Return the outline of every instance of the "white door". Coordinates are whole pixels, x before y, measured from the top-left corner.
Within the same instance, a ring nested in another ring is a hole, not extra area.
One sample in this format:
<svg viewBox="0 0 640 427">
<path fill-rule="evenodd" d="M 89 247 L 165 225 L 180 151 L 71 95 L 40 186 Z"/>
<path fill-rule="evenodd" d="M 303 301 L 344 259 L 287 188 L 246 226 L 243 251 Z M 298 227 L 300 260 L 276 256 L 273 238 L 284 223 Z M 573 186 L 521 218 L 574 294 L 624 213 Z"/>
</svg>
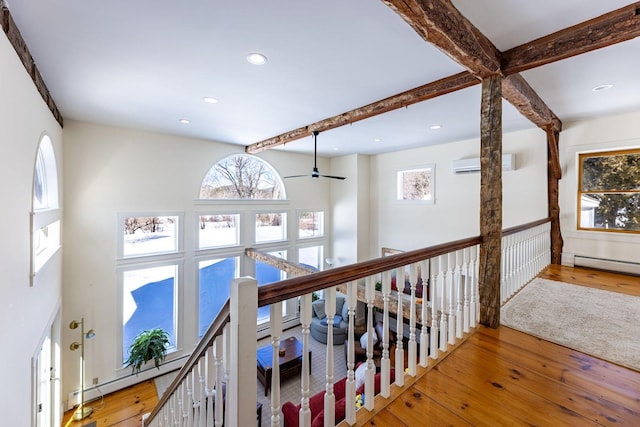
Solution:
<svg viewBox="0 0 640 427">
<path fill-rule="evenodd" d="M 61 424 L 61 400 L 60 387 L 58 375 L 60 367 L 59 334 L 57 333 L 57 326 L 59 323 L 59 313 L 58 316 L 42 339 L 41 344 L 33 358 L 33 384 L 34 390 L 33 425 L 37 427 L 47 427 Z"/>
</svg>

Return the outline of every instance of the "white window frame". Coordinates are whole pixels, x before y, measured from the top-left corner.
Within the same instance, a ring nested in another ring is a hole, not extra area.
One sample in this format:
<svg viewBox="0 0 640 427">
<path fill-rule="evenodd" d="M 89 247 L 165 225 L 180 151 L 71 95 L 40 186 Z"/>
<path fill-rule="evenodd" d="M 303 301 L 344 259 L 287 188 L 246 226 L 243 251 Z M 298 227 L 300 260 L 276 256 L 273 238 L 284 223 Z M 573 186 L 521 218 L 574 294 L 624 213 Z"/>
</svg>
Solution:
<svg viewBox="0 0 640 427">
<path fill-rule="evenodd" d="M 401 203 L 435 204 L 435 181 L 436 171 L 435 164 L 431 163 L 432 164 L 425 164 L 404 169 L 400 169 L 396 171 L 396 202 Z M 430 178 L 429 179 L 429 192 L 430 198 L 426 199 L 419 199 L 405 198 L 404 189 L 404 175 L 408 173 L 420 172 L 423 171 L 429 171 Z"/>
</svg>

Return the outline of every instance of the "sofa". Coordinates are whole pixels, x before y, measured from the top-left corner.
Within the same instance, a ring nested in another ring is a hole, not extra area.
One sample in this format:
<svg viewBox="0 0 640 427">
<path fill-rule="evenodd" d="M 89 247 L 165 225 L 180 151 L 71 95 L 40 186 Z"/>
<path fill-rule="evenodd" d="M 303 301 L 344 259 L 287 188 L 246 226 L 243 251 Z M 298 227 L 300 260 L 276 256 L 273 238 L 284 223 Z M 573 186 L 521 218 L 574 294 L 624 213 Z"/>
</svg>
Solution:
<svg viewBox="0 0 640 427">
<path fill-rule="evenodd" d="M 328 317 L 325 308 L 325 299 L 318 299 L 312 303 L 312 314 L 310 326 L 310 333 L 313 338 L 318 341 L 325 344 L 327 343 L 328 324 L 327 321 Z M 336 309 L 334 317 L 333 334 L 333 344 L 338 345 L 343 344 L 345 340 L 348 327 L 348 304 L 346 304 L 346 295 L 336 292 Z"/>
<path fill-rule="evenodd" d="M 311 413 L 311 427 L 324 427 L 324 399 L 325 389 L 309 397 L 309 406 Z M 347 399 L 345 398 L 347 377 L 345 377 L 334 384 L 335 406 L 335 420 L 336 424 L 345 419 Z M 285 402 L 281 408 L 284 421 L 284 427 L 299 427 L 299 412 L 301 404 L 296 405 L 291 402 Z M 381 373 L 376 373 L 374 381 L 374 386 L 375 394 L 379 394 L 381 387 Z M 364 392 L 365 385 L 361 384 L 356 390 L 356 395 L 362 395 Z M 395 381 L 395 369 L 390 369 L 390 382 Z M 357 369 L 356 374 L 358 378 L 358 368 L 364 372 L 365 364 L 360 364 Z M 357 402 L 353 401 L 348 403 L 355 406 Z"/>
<path fill-rule="evenodd" d="M 360 362 L 365 362 L 367 358 L 367 351 L 366 347 L 367 343 L 366 329 L 356 329 L 354 332 L 355 343 L 354 341 L 354 361 L 357 365 Z M 382 357 L 383 345 L 383 323 L 379 321 L 374 325 L 373 356 L 374 363 L 378 366 L 379 362 Z M 389 350 L 396 340 L 396 336 L 393 331 L 389 330 Z M 344 344 L 345 361 L 348 361 L 348 350 L 349 342 L 347 337 Z"/>
</svg>

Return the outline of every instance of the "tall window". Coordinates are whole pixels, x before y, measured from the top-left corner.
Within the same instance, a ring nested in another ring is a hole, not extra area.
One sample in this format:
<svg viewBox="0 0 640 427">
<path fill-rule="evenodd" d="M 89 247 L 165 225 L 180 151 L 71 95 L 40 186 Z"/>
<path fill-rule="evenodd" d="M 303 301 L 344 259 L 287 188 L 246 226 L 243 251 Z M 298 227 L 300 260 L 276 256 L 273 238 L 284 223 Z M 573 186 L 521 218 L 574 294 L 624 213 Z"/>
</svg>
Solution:
<svg viewBox="0 0 640 427">
<path fill-rule="evenodd" d="M 209 259 L 198 262 L 199 294 L 199 319 L 198 323 L 199 333 L 198 337 L 202 337 L 230 295 L 230 286 L 231 280 L 239 276 L 239 257 L 228 257 L 224 258 Z"/>
<path fill-rule="evenodd" d="M 178 328 L 179 296 L 182 262 L 180 258 L 183 214 L 149 213 L 120 213 L 118 217 L 118 260 L 120 280 L 122 292 L 122 361 L 127 360 L 129 347 L 137 335 L 146 330 L 160 328 L 168 333 L 170 340 L 170 351 L 176 350 L 178 341 Z"/>
<path fill-rule="evenodd" d="M 579 154 L 578 229 L 602 231 L 611 231 L 635 233 L 640 232 L 640 149 L 630 150 Z"/>
<path fill-rule="evenodd" d="M 298 221 L 298 238 L 302 239 L 307 238 L 321 237 L 324 236 L 324 211 L 304 211 L 299 214 Z"/>
<path fill-rule="evenodd" d="M 32 285 L 36 275 L 60 247 L 60 225 L 61 219 L 58 195 L 58 182 L 56 161 L 52 143 L 48 136 L 44 135 L 41 139 L 37 150 L 33 182 L 33 208 L 31 226 L 32 241 L 31 270 Z"/>
</svg>

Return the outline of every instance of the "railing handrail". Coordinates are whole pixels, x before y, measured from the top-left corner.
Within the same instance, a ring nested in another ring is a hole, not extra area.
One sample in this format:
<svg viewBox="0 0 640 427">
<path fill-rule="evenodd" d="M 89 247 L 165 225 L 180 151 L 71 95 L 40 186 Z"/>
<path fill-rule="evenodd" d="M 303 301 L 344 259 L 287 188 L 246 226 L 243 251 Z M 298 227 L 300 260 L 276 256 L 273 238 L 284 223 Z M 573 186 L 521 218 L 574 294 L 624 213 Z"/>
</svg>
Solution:
<svg viewBox="0 0 640 427">
<path fill-rule="evenodd" d="M 391 269 L 438 256 L 446 253 L 473 246 L 482 243 L 482 236 L 478 236 L 436 245 L 425 248 L 409 251 L 339 267 L 311 274 L 313 278 L 311 282 L 311 276 L 302 276 L 272 283 L 261 286 L 258 291 L 258 303 L 260 307 L 330 287 L 356 280 Z M 552 219 L 549 217 L 503 230 L 502 236 L 513 234 L 548 222 Z"/>
<path fill-rule="evenodd" d="M 551 217 L 547 217 L 539 220 L 516 226 L 505 229 L 502 232 L 502 237 L 515 234 L 538 226 L 546 223 L 551 221 L 552 219 Z"/>
<path fill-rule="evenodd" d="M 206 331 L 187 360 L 183 365 L 174 379 L 167 388 L 163 395 L 159 397 L 159 401 L 143 425 L 147 425 L 147 423 L 157 416 L 161 409 L 169 399 L 171 395 L 178 387 L 196 364 L 200 358 L 213 343 L 215 338 L 222 334 L 224 327 L 230 320 L 230 300 L 228 298 L 218 314 Z"/>
</svg>

